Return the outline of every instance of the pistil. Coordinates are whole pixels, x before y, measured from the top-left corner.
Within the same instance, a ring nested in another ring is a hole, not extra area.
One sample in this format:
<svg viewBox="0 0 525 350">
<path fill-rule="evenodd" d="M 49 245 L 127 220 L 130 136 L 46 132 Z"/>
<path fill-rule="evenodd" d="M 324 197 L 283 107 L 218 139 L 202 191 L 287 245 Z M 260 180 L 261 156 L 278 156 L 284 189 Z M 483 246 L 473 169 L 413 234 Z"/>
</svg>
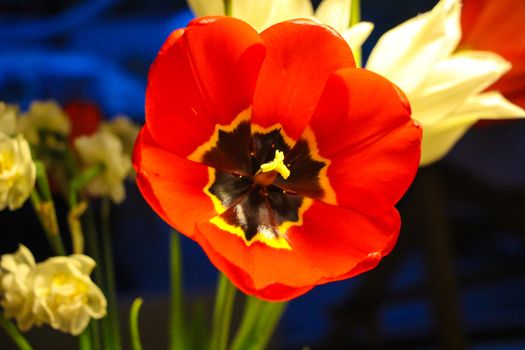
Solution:
<svg viewBox="0 0 525 350">
<path fill-rule="evenodd" d="M 254 182 L 259 185 L 264 186 L 268 186 L 272 184 L 275 180 L 279 173 L 285 180 L 290 176 L 290 171 L 284 163 L 284 152 L 277 150 L 275 152 L 275 157 L 272 161 L 265 163 L 261 165 L 259 171 L 255 174 L 254 178 Z"/>
</svg>

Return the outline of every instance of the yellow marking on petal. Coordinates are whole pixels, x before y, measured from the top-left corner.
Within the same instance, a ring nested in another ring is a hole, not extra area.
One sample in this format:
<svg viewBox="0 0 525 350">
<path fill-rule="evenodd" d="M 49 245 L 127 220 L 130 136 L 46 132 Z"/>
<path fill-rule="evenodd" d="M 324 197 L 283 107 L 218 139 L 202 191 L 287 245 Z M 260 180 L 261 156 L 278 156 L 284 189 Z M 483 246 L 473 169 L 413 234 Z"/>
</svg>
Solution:
<svg viewBox="0 0 525 350">
<path fill-rule="evenodd" d="M 338 205 L 336 194 L 330 182 L 327 172 L 331 162 L 330 160 L 321 156 L 318 148 L 314 132 L 313 132 L 309 126 L 303 131 L 302 138 L 306 140 L 309 146 L 310 151 L 310 155 L 313 160 L 319 161 L 325 163 L 325 166 L 320 170 L 319 175 L 319 181 L 324 192 L 323 201 L 329 204 Z"/>
<path fill-rule="evenodd" d="M 296 225 L 302 225 L 302 214 L 311 204 L 311 200 L 305 198 L 299 209 L 300 219 L 298 222 L 285 222 L 278 227 L 278 230 L 281 234 L 277 237 L 270 233 L 270 228 L 259 227 L 260 231 L 250 240 L 246 240 L 246 235 L 241 227 L 230 225 L 219 216 L 213 217 L 210 222 L 225 231 L 232 233 L 242 239 L 247 246 L 251 246 L 255 242 L 259 242 L 273 248 L 291 250 L 291 247 L 286 238 L 286 233 L 289 227 Z M 217 197 L 209 191 L 209 190 L 215 181 L 215 169 L 211 168 L 208 168 L 209 179 L 208 183 L 203 190 L 206 195 L 211 199 L 215 210 L 219 215 L 226 211 L 227 209 Z"/>
<path fill-rule="evenodd" d="M 290 174 L 290 171 L 284 163 L 284 154 L 282 151 L 276 150 L 275 153 L 275 158 L 271 161 L 260 165 L 260 171 L 265 172 L 275 171 L 279 173 L 284 179 L 288 178 Z"/>
<path fill-rule="evenodd" d="M 250 240 L 246 240 L 245 233 L 241 227 L 231 225 L 224 221 L 220 216 L 216 216 L 209 221 L 214 224 L 218 227 L 223 230 L 231 233 L 241 238 L 248 247 L 252 245 L 255 242 L 259 242 L 273 248 L 291 250 L 291 247 L 286 239 L 284 235 L 280 235 L 276 238 L 270 228 L 266 228 L 262 226 L 258 227 L 258 231 L 256 235 Z"/>
</svg>

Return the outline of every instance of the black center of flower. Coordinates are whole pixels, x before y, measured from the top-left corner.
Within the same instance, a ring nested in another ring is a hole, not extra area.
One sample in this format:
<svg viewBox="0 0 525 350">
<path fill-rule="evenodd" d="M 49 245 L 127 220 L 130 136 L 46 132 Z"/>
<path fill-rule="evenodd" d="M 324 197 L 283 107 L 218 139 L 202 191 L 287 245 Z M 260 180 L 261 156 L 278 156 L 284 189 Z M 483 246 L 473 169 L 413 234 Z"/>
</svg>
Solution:
<svg viewBox="0 0 525 350">
<path fill-rule="evenodd" d="M 323 162 L 312 158 L 308 141 L 300 139 L 293 146 L 286 141 L 280 128 L 272 128 L 268 130 L 253 131 L 248 121 L 243 121 L 229 130 L 218 130 L 214 145 L 202 154 L 202 161 L 213 168 L 209 185 L 205 190 L 222 208 L 220 216 L 221 228 L 235 230 L 243 236 L 248 244 L 258 235 L 267 240 L 276 239 L 283 236 L 290 225 L 301 223 L 301 208 L 309 200 L 323 197 L 324 193 L 319 177 L 321 169 L 327 165 Z M 261 172 L 261 165 L 270 162 L 275 158 L 276 150 L 283 152 L 284 156 L 283 162 L 290 171 L 289 177 L 285 180 L 282 175 L 275 171 Z"/>
</svg>

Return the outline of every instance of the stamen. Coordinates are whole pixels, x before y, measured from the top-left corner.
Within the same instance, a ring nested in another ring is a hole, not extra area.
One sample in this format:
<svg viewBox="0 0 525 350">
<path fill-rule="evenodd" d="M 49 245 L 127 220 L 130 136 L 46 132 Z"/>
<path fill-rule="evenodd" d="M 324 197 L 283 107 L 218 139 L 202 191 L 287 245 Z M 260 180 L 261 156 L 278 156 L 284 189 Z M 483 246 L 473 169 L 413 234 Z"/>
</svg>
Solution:
<svg viewBox="0 0 525 350">
<path fill-rule="evenodd" d="M 288 178 L 290 174 L 290 171 L 284 163 L 284 154 L 282 151 L 276 150 L 275 153 L 275 157 L 272 161 L 265 163 L 260 166 L 260 171 L 265 172 L 275 171 L 279 173 L 284 179 Z"/>
</svg>

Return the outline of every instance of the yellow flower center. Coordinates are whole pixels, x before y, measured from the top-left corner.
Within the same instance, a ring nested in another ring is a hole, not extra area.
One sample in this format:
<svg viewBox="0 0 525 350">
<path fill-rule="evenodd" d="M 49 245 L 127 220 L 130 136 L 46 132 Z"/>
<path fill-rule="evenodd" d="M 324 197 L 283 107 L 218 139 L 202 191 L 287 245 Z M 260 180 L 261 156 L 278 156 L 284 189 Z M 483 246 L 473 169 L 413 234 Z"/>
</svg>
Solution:
<svg viewBox="0 0 525 350">
<path fill-rule="evenodd" d="M 9 157 L 9 155 L 0 154 L 0 173 L 12 167 L 13 164 L 12 157 Z"/>
</svg>

